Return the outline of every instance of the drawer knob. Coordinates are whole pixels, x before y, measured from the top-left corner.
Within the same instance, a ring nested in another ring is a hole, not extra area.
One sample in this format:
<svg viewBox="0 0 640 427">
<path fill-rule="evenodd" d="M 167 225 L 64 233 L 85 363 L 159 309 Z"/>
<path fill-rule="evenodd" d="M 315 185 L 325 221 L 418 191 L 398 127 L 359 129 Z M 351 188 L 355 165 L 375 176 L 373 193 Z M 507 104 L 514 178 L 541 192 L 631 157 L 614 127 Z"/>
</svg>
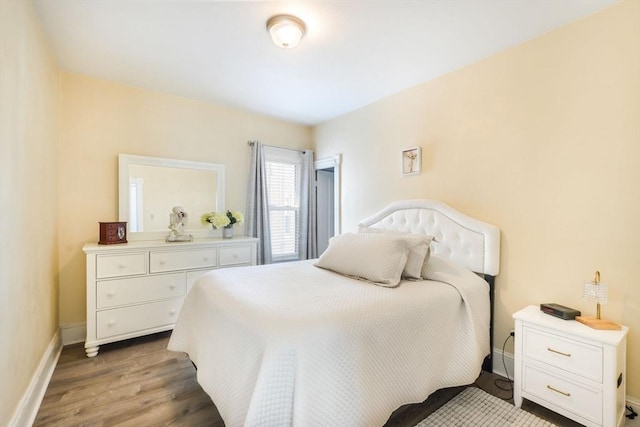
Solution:
<svg viewBox="0 0 640 427">
<path fill-rule="evenodd" d="M 567 353 L 553 349 L 553 348 L 548 347 L 547 349 L 549 352 L 553 352 L 553 353 L 568 357 L 571 357 L 571 353 Z"/>
<path fill-rule="evenodd" d="M 113 297 L 115 294 L 116 293 L 112 290 L 111 290 L 107 292 L 107 297 Z"/>
<path fill-rule="evenodd" d="M 176 311 L 176 309 L 174 308 L 170 310 L 170 315 L 175 315 Z"/>
<path fill-rule="evenodd" d="M 118 267 L 119 269 L 123 269 L 127 267 L 126 266 L 125 264 L 119 264 Z"/>
<path fill-rule="evenodd" d="M 115 323 L 115 320 L 109 320 L 107 323 L 108 326 L 112 326 L 115 325 L 116 321 Z"/>
<path fill-rule="evenodd" d="M 571 396 L 571 394 L 567 392 L 564 392 L 555 388 L 550 385 L 547 385 L 547 388 L 555 392 L 563 395 L 569 397 Z"/>
<path fill-rule="evenodd" d="M 169 285 L 169 288 L 172 290 L 176 288 L 176 285 L 172 283 L 172 284 Z"/>
<path fill-rule="evenodd" d="M 159 263 L 161 265 L 165 265 L 165 260 L 160 260 Z"/>
</svg>

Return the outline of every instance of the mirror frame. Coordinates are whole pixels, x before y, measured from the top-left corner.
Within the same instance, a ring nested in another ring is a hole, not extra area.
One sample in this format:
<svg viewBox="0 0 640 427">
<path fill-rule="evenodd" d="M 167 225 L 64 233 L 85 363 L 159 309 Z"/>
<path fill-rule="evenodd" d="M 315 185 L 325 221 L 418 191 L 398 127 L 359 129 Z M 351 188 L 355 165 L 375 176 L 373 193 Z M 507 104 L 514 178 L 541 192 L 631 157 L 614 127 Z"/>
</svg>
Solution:
<svg viewBox="0 0 640 427">
<path fill-rule="evenodd" d="M 213 171 L 217 172 L 216 205 L 216 211 L 225 212 L 225 166 L 221 164 L 153 157 L 125 154 L 118 154 L 118 197 L 119 221 L 124 221 L 129 222 L 129 183 L 130 179 L 129 168 L 130 165 L 138 165 L 201 170 Z M 128 237 L 132 240 L 164 239 L 169 232 L 146 232 L 128 232 Z M 197 228 L 191 228 L 187 227 L 186 231 L 196 237 L 202 237 L 211 236 L 212 229 Z M 199 215 L 196 219 L 199 224 Z"/>
</svg>

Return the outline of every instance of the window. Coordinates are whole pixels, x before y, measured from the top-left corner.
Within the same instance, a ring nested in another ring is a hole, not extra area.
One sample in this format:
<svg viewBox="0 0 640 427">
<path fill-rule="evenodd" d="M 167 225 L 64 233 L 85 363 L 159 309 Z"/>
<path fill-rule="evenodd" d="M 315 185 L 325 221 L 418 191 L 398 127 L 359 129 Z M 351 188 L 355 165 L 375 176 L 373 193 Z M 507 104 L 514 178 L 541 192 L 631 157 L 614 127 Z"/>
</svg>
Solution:
<svg viewBox="0 0 640 427">
<path fill-rule="evenodd" d="M 265 161 L 268 198 L 272 257 L 273 262 L 281 261 L 296 260 L 300 258 L 299 245 L 300 192 L 300 175 L 302 158 L 300 153 L 296 151 L 271 147 L 265 147 Z"/>
</svg>

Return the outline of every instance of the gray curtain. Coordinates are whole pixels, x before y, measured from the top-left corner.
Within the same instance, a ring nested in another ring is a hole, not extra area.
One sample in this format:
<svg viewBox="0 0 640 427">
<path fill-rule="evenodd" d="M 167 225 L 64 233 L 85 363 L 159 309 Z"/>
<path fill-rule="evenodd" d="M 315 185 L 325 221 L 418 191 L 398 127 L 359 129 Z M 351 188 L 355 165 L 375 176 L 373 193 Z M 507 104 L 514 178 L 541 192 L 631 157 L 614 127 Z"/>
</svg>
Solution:
<svg viewBox="0 0 640 427">
<path fill-rule="evenodd" d="M 300 203 L 300 223 L 299 227 L 300 233 L 299 249 L 300 253 L 300 259 L 310 259 L 317 258 L 317 238 L 316 215 L 316 185 L 313 152 L 310 150 L 305 150 L 302 156 Z"/>
<path fill-rule="evenodd" d="M 251 148 L 251 157 L 248 190 L 246 230 L 248 236 L 256 237 L 259 239 L 257 255 L 257 264 L 269 264 L 272 262 L 271 251 L 271 246 L 269 212 L 268 206 L 266 173 L 264 151 L 264 147 L 262 143 L 256 141 L 250 144 Z"/>
</svg>

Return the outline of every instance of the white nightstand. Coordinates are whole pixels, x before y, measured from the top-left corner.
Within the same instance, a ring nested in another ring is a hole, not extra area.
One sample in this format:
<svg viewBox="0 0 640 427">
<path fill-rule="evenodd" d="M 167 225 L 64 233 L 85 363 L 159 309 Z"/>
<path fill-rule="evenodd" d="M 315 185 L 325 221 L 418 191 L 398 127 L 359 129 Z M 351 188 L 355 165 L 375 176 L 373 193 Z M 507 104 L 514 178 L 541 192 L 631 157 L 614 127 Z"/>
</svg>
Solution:
<svg viewBox="0 0 640 427">
<path fill-rule="evenodd" d="M 521 407 L 523 397 L 587 426 L 622 427 L 625 422 L 626 355 L 626 344 L 627 326 L 620 331 L 596 330 L 572 320 L 563 320 L 541 312 L 538 306 L 529 306 L 512 315 L 515 319 L 514 402 L 516 407 Z"/>
</svg>

